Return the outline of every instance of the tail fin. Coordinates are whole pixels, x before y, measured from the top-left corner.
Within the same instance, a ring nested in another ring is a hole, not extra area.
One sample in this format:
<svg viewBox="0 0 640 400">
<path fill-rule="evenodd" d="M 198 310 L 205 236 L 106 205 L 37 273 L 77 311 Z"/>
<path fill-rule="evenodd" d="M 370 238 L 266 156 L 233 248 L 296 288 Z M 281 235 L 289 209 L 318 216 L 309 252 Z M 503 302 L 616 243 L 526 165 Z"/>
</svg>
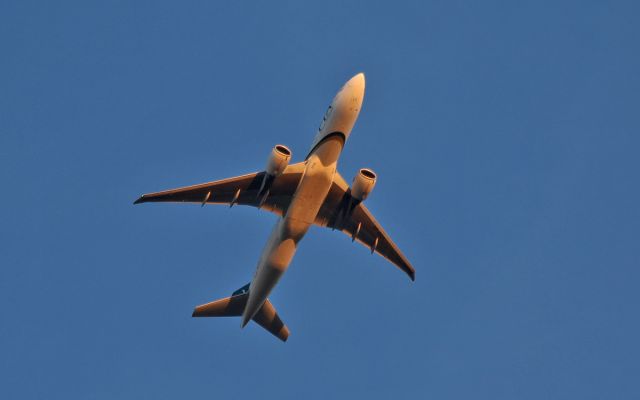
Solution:
<svg viewBox="0 0 640 400">
<path fill-rule="evenodd" d="M 237 291 L 231 296 L 198 306 L 194 309 L 192 317 L 218 317 L 241 316 L 246 304 L 248 297 L 248 291 L 246 286 Z M 267 299 L 263 305 L 253 318 L 254 321 L 281 340 L 286 341 L 289 335 L 289 330 L 279 317 L 275 309 L 268 299 Z"/>
</svg>

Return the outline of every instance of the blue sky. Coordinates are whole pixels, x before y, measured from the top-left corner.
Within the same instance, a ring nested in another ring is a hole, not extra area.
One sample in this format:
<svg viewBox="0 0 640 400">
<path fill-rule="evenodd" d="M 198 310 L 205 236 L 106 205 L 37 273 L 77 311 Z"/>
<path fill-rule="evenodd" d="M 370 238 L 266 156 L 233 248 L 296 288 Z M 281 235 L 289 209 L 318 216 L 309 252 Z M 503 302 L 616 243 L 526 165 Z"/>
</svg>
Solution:
<svg viewBox="0 0 640 400">
<path fill-rule="evenodd" d="M 638 2 L 315 2 L 266 2 L 251 5 L 232 2 L 103 1 L 53 2 L 11 1 L 0 4 L 0 243 L 0 397 L 8 399 L 70 398 L 89 399 L 260 398 L 639 399 L 639 254 L 640 204 L 639 174 L 640 34 Z M 361 70 L 367 75 L 367 91 L 360 118 L 343 153 L 339 169 L 348 181 L 359 167 L 373 167 L 380 179 L 367 204 L 417 268 L 416 282 L 338 232 L 312 228 L 271 299 L 293 334 L 285 345 L 253 324 L 240 331 L 239 320 L 191 319 L 193 306 L 225 296 L 249 281 L 275 216 L 252 209 L 169 204 L 131 205 L 139 194 L 261 170 L 274 143 L 286 143 L 298 161 L 305 155 L 327 105 L 344 81 Z"/>
</svg>

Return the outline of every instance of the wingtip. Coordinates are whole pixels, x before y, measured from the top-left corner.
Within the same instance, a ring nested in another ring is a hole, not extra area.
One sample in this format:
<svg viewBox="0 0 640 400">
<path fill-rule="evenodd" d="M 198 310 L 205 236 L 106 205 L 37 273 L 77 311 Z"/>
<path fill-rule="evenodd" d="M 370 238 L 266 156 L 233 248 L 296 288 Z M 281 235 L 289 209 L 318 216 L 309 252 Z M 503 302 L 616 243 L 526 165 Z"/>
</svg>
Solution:
<svg viewBox="0 0 640 400">
<path fill-rule="evenodd" d="M 137 200 L 135 200 L 133 204 L 135 205 L 140 203 L 144 202 L 144 195 L 140 196 Z"/>
<path fill-rule="evenodd" d="M 287 342 L 288 339 L 290 334 L 288 327 L 284 326 L 280 336 L 279 337 L 282 341 L 283 342 Z"/>
</svg>

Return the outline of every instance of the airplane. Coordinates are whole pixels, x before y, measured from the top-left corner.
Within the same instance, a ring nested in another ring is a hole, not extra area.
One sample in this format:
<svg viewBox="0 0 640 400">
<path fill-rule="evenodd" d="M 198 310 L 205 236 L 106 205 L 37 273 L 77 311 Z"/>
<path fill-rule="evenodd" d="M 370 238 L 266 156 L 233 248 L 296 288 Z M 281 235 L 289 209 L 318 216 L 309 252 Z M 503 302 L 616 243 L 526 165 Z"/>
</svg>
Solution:
<svg viewBox="0 0 640 400">
<path fill-rule="evenodd" d="M 275 145 L 268 158 L 265 170 L 231 178 L 143 195 L 134 204 L 149 202 L 184 202 L 201 204 L 247 205 L 274 213 L 279 217 L 263 250 L 251 282 L 233 292 L 231 296 L 198 306 L 193 311 L 192 317 L 214 317 L 241 316 L 241 328 L 245 327 L 251 319 L 284 342 L 289 338 L 289 329 L 281 320 L 268 297 L 292 261 L 298 245 L 313 224 L 339 230 L 368 247 L 371 253 L 377 252 L 403 271 L 414 281 L 416 272 L 408 260 L 362 202 L 367 198 L 376 184 L 377 176 L 373 170 L 365 168 L 359 170 L 350 187 L 337 170 L 337 162 L 361 110 L 365 89 L 365 76 L 360 72 L 344 84 L 327 109 L 304 162 L 289 164 L 293 152 L 282 144 Z"/>
</svg>

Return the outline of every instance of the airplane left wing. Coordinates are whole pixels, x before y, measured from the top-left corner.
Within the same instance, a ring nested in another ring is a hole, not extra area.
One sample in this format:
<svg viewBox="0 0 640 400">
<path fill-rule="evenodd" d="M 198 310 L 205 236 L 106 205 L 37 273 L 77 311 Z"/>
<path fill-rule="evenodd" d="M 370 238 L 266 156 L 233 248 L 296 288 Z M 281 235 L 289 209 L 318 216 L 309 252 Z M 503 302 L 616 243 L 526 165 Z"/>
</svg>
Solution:
<svg viewBox="0 0 640 400">
<path fill-rule="evenodd" d="M 263 187 L 263 181 L 266 173 L 263 171 L 211 182 L 143 195 L 133 203 L 137 204 L 147 202 L 183 202 L 203 204 L 211 204 L 246 205 L 261 208 L 272 212 L 278 215 L 284 215 L 304 171 L 304 163 L 290 164 L 281 175 L 272 180 L 268 188 L 268 193 Z"/>
<path fill-rule="evenodd" d="M 315 224 L 341 230 L 355 241 L 356 240 L 369 248 L 371 252 L 375 252 L 383 256 L 408 275 L 412 281 L 415 280 L 415 270 L 401 251 L 363 203 L 359 203 L 349 213 L 348 206 L 351 197 L 349 186 L 340 174 L 336 171 L 333 184 L 316 219 Z"/>
</svg>

